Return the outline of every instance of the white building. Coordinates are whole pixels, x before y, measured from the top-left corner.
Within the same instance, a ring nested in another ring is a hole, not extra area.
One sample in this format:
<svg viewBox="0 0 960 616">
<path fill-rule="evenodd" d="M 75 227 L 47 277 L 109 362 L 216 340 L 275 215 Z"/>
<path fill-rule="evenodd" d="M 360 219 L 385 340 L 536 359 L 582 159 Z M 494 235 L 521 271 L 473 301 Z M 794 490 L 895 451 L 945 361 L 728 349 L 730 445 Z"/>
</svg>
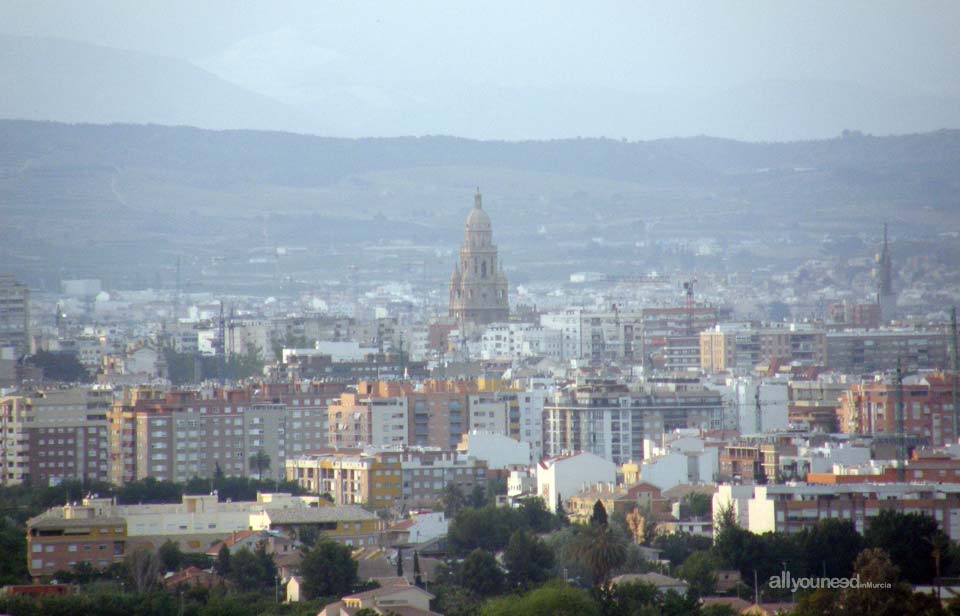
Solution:
<svg viewBox="0 0 960 616">
<path fill-rule="evenodd" d="M 616 467 L 614 463 L 591 453 L 582 452 L 577 454 L 556 457 L 541 461 L 537 466 L 537 495 L 543 498 L 548 510 L 556 513 L 558 498 L 567 498 L 581 491 L 587 486 L 603 483 L 616 483 Z"/>
<path fill-rule="evenodd" d="M 493 434 L 476 431 L 472 431 L 463 436 L 456 450 L 466 456 L 486 461 L 489 469 L 500 470 L 518 466 L 529 466 L 533 461 L 531 457 L 531 448 L 529 443 L 515 440 L 502 434 Z"/>
<path fill-rule="evenodd" d="M 507 497 L 513 497 L 535 493 L 537 487 L 536 466 L 525 469 L 520 469 L 511 471 L 507 480 Z"/>
<path fill-rule="evenodd" d="M 561 350 L 562 344 L 560 331 L 527 323 L 496 323 L 487 327 L 481 337 L 481 359 L 502 359 L 528 357 L 547 357 L 557 360 L 561 359 Z"/>
<path fill-rule="evenodd" d="M 543 411 L 547 402 L 556 393 L 556 384 L 553 378 L 535 378 L 531 377 L 519 383 L 522 389 L 518 394 L 518 399 L 520 422 L 520 439 L 530 444 L 532 460 L 538 460 L 543 457 Z"/>
</svg>

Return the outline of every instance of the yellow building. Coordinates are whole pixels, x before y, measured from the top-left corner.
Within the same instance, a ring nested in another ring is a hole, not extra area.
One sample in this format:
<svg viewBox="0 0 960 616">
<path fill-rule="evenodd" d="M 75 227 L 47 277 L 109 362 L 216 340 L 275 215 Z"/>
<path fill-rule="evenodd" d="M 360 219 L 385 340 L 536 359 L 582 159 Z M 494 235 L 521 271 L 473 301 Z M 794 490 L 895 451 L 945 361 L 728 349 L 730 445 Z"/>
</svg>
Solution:
<svg viewBox="0 0 960 616">
<path fill-rule="evenodd" d="M 312 494 L 329 494 L 337 505 L 358 504 L 367 504 L 377 509 L 388 508 L 402 499 L 402 472 L 399 452 L 385 452 L 366 454 L 359 450 L 339 450 L 305 455 L 286 460 L 286 480 L 296 482 Z"/>
</svg>

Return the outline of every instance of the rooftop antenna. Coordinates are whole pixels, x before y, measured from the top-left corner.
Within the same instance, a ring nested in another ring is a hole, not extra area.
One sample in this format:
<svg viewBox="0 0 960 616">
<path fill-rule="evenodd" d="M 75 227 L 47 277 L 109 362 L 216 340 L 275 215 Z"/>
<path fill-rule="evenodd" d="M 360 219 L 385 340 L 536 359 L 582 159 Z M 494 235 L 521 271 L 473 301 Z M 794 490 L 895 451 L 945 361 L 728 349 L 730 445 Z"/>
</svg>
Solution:
<svg viewBox="0 0 960 616">
<path fill-rule="evenodd" d="M 951 334 L 951 359 L 953 376 L 952 383 L 952 400 L 954 431 L 954 437 L 955 441 L 960 439 L 960 407 L 958 407 L 958 378 L 960 378 L 960 359 L 958 359 L 958 343 L 957 310 L 955 305 L 951 310 L 951 318 L 950 322 Z"/>
<path fill-rule="evenodd" d="M 181 280 L 181 258 L 178 254 L 176 264 L 176 277 L 173 304 L 173 320 L 175 326 L 178 321 L 180 306 Z"/>
</svg>

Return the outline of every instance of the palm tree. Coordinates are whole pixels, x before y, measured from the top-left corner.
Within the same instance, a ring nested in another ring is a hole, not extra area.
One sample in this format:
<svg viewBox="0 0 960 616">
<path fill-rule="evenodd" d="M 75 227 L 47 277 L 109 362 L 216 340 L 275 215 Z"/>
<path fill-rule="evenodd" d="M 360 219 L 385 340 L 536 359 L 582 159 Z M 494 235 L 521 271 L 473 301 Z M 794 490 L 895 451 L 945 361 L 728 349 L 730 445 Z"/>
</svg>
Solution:
<svg viewBox="0 0 960 616">
<path fill-rule="evenodd" d="M 271 461 L 270 457 L 263 449 L 259 449 L 249 460 L 250 471 L 257 471 L 258 479 L 262 479 L 262 475 L 265 470 L 269 470 L 271 465 Z"/>
<path fill-rule="evenodd" d="M 608 526 L 604 525 L 586 527 L 581 531 L 578 544 L 577 553 L 580 559 L 591 573 L 594 585 L 602 590 L 609 586 L 611 573 L 626 561 L 626 546 L 614 534 Z"/>
</svg>

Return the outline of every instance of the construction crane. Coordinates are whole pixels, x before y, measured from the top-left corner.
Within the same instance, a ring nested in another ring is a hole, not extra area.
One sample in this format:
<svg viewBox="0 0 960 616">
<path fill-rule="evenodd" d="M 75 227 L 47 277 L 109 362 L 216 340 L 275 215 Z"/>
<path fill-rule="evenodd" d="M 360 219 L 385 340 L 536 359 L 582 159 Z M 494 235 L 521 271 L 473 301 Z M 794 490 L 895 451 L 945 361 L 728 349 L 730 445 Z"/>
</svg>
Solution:
<svg viewBox="0 0 960 616">
<path fill-rule="evenodd" d="M 687 328 L 687 335 L 691 337 L 694 333 L 695 298 L 694 293 L 695 285 L 698 281 L 696 277 L 682 283 L 686 296 Z"/>
<path fill-rule="evenodd" d="M 955 306 L 951 309 L 950 332 L 952 374 L 952 400 L 954 435 L 954 439 L 960 439 L 960 407 L 958 407 L 958 378 L 960 378 L 960 359 L 958 359 L 958 340 L 957 317 L 957 310 Z"/>
</svg>

